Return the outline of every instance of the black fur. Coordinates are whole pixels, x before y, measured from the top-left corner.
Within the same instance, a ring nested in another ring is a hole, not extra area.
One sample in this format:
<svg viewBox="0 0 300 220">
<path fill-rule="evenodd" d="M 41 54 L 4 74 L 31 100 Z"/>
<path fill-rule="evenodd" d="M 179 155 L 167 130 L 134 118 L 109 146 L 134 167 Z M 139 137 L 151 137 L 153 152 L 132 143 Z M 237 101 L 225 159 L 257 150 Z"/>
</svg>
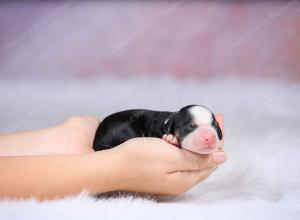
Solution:
<svg viewBox="0 0 300 220">
<path fill-rule="evenodd" d="M 212 126 L 216 129 L 218 136 L 219 140 L 222 140 L 223 139 L 223 135 L 221 129 L 217 120 L 216 120 L 214 115 L 213 114 L 213 119 L 214 119 L 212 123 Z"/>
<path fill-rule="evenodd" d="M 191 105 L 183 108 L 178 112 L 156 111 L 141 109 L 129 110 L 116 113 L 110 115 L 103 120 L 96 131 L 93 147 L 95 151 L 103 150 L 112 148 L 130 139 L 137 137 L 156 137 L 161 138 L 165 134 L 174 134 L 181 142 L 184 137 L 198 127 L 193 121 L 193 119 L 187 109 L 195 105 Z M 222 138 L 222 133 L 218 123 L 213 115 L 213 119 L 212 125 L 216 130 L 221 141 Z M 165 123 L 166 119 L 168 123 Z"/>
</svg>

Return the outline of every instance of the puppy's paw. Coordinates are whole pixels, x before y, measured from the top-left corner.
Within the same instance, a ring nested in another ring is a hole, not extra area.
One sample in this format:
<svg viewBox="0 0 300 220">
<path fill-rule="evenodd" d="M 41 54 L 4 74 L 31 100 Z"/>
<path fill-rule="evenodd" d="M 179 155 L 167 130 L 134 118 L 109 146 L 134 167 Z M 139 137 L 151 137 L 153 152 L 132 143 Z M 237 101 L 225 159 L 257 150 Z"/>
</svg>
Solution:
<svg viewBox="0 0 300 220">
<path fill-rule="evenodd" d="M 171 144 L 179 147 L 181 145 L 180 142 L 177 137 L 171 134 L 164 134 L 162 138 L 162 139 Z"/>
</svg>

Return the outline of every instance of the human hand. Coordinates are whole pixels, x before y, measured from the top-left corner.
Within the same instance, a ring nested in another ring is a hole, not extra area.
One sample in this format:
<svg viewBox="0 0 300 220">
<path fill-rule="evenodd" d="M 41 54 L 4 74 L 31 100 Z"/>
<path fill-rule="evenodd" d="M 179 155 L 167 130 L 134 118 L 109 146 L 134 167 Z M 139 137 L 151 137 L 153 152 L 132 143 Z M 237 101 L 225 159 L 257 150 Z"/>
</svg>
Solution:
<svg viewBox="0 0 300 220">
<path fill-rule="evenodd" d="M 63 123 L 55 126 L 39 130 L 7 134 L 0 135 L 0 156 L 14 156 L 37 155 L 61 155 L 80 154 L 92 152 L 94 151 L 92 147 L 95 132 L 100 122 L 100 120 L 95 117 L 89 116 L 76 116 L 68 119 Z"/>
<path fill-rule="evenodd" d="M 143 192 L 161 195 L 176 195 L 184 192 L 210 175 L 213 171 L 226 157 L 222 145 L 219 154 L 209 155 L 198 155 L 173 146 L 158 138 L 138 138 L 132 139 L 112 149 L 93 153 L 92 145 L 95 132 L 100 122 L 97 118 L 86 116 L 81 117 L 73 117 L 60 125 L 36 131 L 2 135 L 0 139 L 1 150 L 0 155 L 4 157 L 0 159 L 2 177 L 5 181 L 0 187 L 0 196 L 25 197 L 35 196 L 39 198 L 51 198 L 78 193 L 85 189 L 93 193 L 121 190 Z M 82 154 L 76 156 L 60 155 L 58 154 Z M 222 118 L 217 118 L 222 128 L 223 124 Z M 58 171 L 65 178 L 59 178 Z M 18 172 L 25 169 L 27 172 Z M 38 186 L 39 191 L 35 191 Z"/>
<path fill-rule="evenodd" d="M 219 164 L 223 163 L 226 159 L 226 155 L 224 152 L 224 137 L 219 148 L 219 151 L 209 155 L 200 155 L 175 147 L 160 139 L 156 138 L 134 138 L 118 146 L 115 151 L 110 153 L 115 154 L 119 152 L 118 162 L 114 163 L 116 177 L 119 187 L 115 186 L 119 190 L 142 192 L 160 195 L 177 195 L 185 192 L 198 183 L 206 179 L 216 169 Z M 97 118 L 89 116 L 73 117 L 65 121 L 61 126 L 68 135 L 68 154 L 80 154 L 89 152 L 93 152 L 92 146 L 95 132 L 100 122 Z M 219 123 L 223 133 L 224 129 L 223 117 L 217 113 L 216 118 Z"/>
<path fill-rule="evenodd" d="M 118 147 L 114 149 L 119 151 L 119 159 L 116 165 L 118 170 L 119 190 L 131 191 L 149 193 L 157 195 L 177 195 L 185 192 L 201 181 L 205 179 L 216 169 L 219 164 L 223 163 L 226 159 L 226 155 L 223 150 L 223 141 L 219 151 L 209 155 L 202 155 L 193 153 L 173 146 L 161 139 L 155 138 L 134 138 L 118 146 Z M 223 129 L 223 122 L 222 117 L 218 114 L 217 119 Z"/>
<path fill-rule="evenodd" d="M 70 118 L 66 120 L 63 124 L 59 125 L 61 132 L 63 132 L 68 140 L 68 141 L 63 142 L 66 143 L 65 149 L 66 147 L 66 154 L 81 154 L 86 153 L 93 152 L 93 142 L 95 135 L 95 133 L 101 121 L 101 120 L 95 117 L 91 116 L 76 116 Z"/>
</svg>

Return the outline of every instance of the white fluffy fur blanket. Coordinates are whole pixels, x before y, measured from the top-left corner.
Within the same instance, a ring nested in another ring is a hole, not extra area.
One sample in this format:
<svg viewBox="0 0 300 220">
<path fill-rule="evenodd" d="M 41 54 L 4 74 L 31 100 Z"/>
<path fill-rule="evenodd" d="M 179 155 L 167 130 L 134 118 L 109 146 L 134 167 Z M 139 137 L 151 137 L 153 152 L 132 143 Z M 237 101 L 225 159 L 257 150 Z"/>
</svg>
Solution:
<svg viewBox="0 0 300 220">
<path fill-rule="evenodd" d="M 164 78 L 158 79 L 133 79 L 121 80 L 112 79 L 55 81 L 18 81 L 4 80 L 0 81 L 0 101 L 1 105 L 0 122 L 0 132 L 6 132 L 40 128 L 53 125 L 72 115 L 89 114 L 103 117 L 110 113 L 129 108 L 143 108 L 175 110 L 186 104 L 196 103 L 206 105 L 216 112 L 222 112 L 225 117 L 226 132 L 225 137 L 225 146 L 230 159 L 223 165 L 207 180 L 201 183 L 183 196 L 157 201 L 151 198 L 143 198 L 134 196 L 95 200 L 83 194 L 61 200 L 38 203 L 34 199 L 22 201 L 0 200 L 0 219 L 136 219 L 269 219 L 300 219 L 300 213 L 300 116 L 300 84 L 292 82 L 231 78 L 206 81 L 178 81 Z"/>
</svg>

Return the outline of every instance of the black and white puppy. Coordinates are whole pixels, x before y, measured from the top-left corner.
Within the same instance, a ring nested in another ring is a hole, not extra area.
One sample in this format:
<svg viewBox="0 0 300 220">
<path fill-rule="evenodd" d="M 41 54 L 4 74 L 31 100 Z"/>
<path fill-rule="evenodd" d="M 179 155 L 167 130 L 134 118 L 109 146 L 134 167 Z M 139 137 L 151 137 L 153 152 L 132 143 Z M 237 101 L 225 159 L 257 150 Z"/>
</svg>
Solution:
<svg viewBox="0 0 300 220">
<path fill-rule="evenodd" d="M 112 114 L 105 118 L 100 124 L 96 132 L 93 147 L 95 151 L 103 150 L 112 148 L 130 139 L 137 137 L 155 137 L 162 138 L 166 141 L 172 144 L 190 151 L 202 154 L 208 154 L 217 150 L 222 139 L 223 135 L 219 125 L 215 118 L 214 114 L 206 107 L 199 105 L 190 105 L 185 107 L 184 107 L 177 112 L 155 111 L 141 109 L 129 110 Z"/>
</svg>

